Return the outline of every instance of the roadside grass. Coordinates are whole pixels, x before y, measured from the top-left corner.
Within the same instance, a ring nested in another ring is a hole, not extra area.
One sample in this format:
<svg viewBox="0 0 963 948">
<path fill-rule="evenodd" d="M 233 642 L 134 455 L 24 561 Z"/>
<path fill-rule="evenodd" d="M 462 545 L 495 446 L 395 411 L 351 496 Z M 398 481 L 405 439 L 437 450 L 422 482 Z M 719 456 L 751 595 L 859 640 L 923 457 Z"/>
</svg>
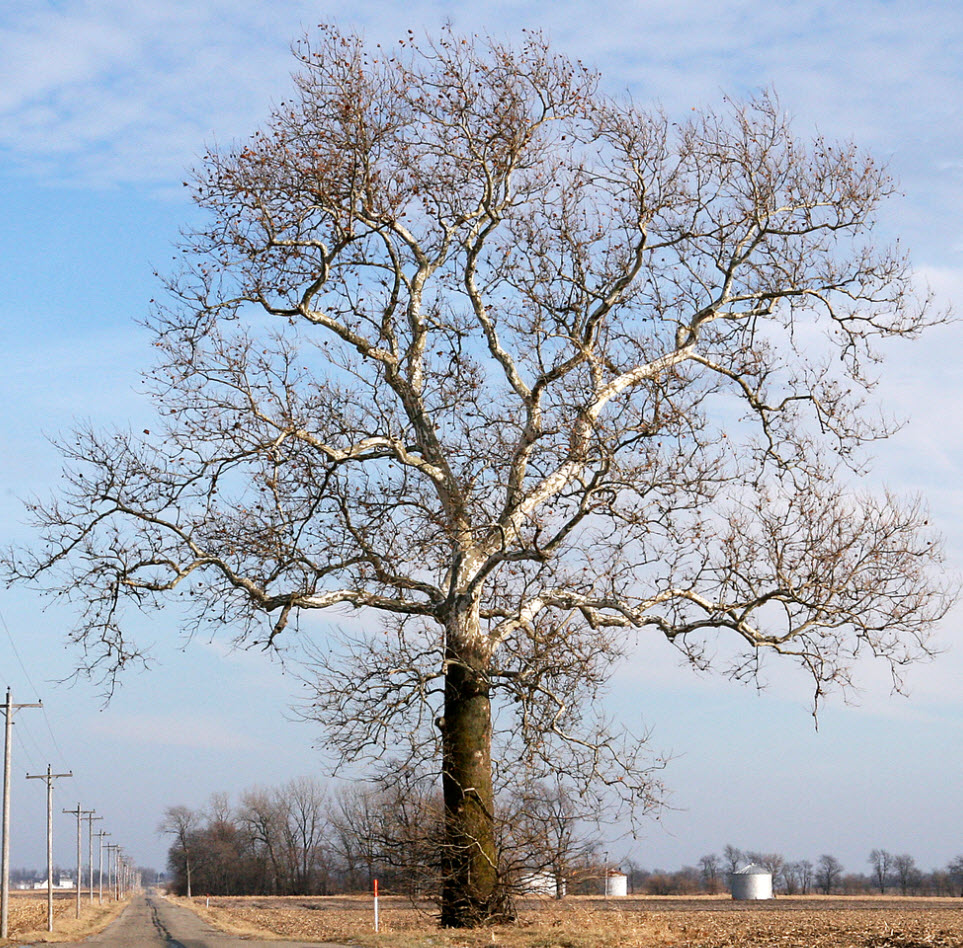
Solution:
<svg viewBox="0 0 963 948">
<path fill-rule="evenodd" d="M 0 939 L 0 946 L 67 942 L 80 940 L 101 931 L 117 917 L 128 901 L 107 901 L 101 906 L 95 901 L 92 905 L 86 896 L 81 896 L 81 918 L 76 918 L 76 900 L 72 893 L 58 892 L 54 901 L 54 932 L 47 932 L 47 905 L 46 890 L 24 892 L 11 892 L 8 915 L 8 939 Z"/>
</svg>

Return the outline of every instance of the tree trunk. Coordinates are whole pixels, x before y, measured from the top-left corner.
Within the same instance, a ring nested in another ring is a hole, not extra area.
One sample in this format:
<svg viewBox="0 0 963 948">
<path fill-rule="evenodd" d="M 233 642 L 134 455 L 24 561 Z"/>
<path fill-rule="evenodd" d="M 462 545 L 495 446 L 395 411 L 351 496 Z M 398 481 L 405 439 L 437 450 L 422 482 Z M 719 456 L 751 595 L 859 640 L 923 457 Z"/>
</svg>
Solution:
<svg viewBox="0 0 963 948">
<path fill-rule="evenodd" d="M 471 927 L 514 915 L 499 885 L 491 760 L 491 709 L 489 676 L 490 654 L 479 633 L 476 608 L 470 607 L 464 611 L 456 610 L 447 627 L 445 691 L 445 712 L 442 724 L 443 744 L 443 791 L 445 811 L 445 834 L 442 855 L 442 893 L 441 922 L 444 927 Z"/>
</svg>

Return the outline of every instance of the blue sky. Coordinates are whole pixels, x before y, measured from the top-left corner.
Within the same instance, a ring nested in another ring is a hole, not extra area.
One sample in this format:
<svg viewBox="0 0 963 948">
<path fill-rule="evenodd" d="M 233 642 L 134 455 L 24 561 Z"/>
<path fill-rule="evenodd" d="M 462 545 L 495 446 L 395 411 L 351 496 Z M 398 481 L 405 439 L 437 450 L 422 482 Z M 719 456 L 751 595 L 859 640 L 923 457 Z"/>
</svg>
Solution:
<svg viewBox="0 0 963 948">
<path fill-rule="evenodd" d="M 963 311 L 963 10 L 955 3 L 815 2 L 649 2 L 411 3 L 258 3 L 241 0 L 11 0 L 0 11 L 0 348 L 4 360 L 0 380 L 0 510 L 7 539 L 28 539 L 18 498 L 56 488 L 60 461 L 47 440 L 79 418 L 149 428 L 150 405 L 138 397 L 139 372 L 151 359 L 147 336 L 136 325 L 159 288 L 151 273 L 166 268 L 178 229 L 193 217 L 180 181 L 208 144 L 248 134 L 287 92 L 291 41 L 318 21 L 362 31 L 373 41 L 391 42 L 409 29 L 435 31 L 449 18 L 458 29 L 515 38 L 525 26 L 543 28 L 560 49 L 602 70 L 607 89 L 662 104 L 671 116 L 772 85 L 800 131 L 853 138 L 888 162 L 905 195 L 884 210 L 880 238 L 900 238 L 943 303 Z M 957 612 L 940 629 L 946 655 L 909 673 L 910 699 L 892 696 L 882 670 L 865 667 L 856 706 L 830 700 L 814 732 L 804 680 L 775 665 L 764 694 L 682 669 L 665 643 L 644 641 L 612 685 L 612 713 L 653 729 L 653 747 L 675 757 L 665 775 L 673 808 L 637 842 L 612 843 L 610 852 L 650 867 L 688 864 L 728 843 L 813 860 L 831 851 L 852 871 L 865 871 L 870 848 L 912 853 L 925 869 L 963 853 L 963 660 Z M 105 827 L 142 864 L 162 865 L 166 843 L 153 832 L 166 804 L 202 805 L 210 795 L 327 771 L 310 726 L 291 721 L 298 683 L 260 652 L 232 652 L 227 641 L 184 643 L 173 616 L 160 615 L 141 631 L 156 644 L 153 671 L 131 675 L 106 709 L 95 685 L 60 686 L 78 660 L 65 638 L 71 617 L 22 590 L 0 591 L 0 665 L 17 701 L 45 700 L 45 711 L 16 715 L 13 864 L 39 866 L 43 858 L 43 786 L 20 773 L 72 769 L 77 777 L 57 785 L 56 805 L 96 807 Z M 947 540 L 952 566 L 963 566 L 963 497 L 960 411 L 963 328 L 949 325 L 892 357 L 884 367 L 880 398 L 908 424 L 877 452 L 876 480 L 898 489 L 924 493 Z M 59 862 L 72 860 L 71 820 L 64 815 L 55 828 Z"/>
</svg>

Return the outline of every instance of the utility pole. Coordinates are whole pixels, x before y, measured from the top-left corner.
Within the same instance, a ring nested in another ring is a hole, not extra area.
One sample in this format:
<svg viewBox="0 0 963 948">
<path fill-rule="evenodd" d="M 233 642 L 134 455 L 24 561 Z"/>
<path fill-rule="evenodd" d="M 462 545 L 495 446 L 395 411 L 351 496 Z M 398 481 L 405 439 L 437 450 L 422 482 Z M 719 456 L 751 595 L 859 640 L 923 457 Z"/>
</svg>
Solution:
<svg viewBox="0 0 963 948">
<path fill-rule="evenodd" d="M 51 774 L 51 767 L 48 763 L 46 774 L 36 775 L 27 775 L 25 779 L 42 779 L 46 781 L 47 791 L 46 799 L 47 803 L 47 900 L 48 932 L 53 932 L 53 884 L 52 880 L 53 858 L 53 822 L 52 818 L 53 812 L 53 779 L 72 777 L 72 772 L 64 774 Z"/>
<path fill-rule="evenodd" d="M 98 820 L 102 820 L 104 817 L 93 817 L 94 811 L 90 811 L 86 818 L 88 822 L 88 869 L 89 897 L 90 903 L 93 904 L 94 898 L 93 867 L 92 855 L 93 853 L 93 846 L 92 841 L 93 837 L 92 822 Z"/>
<path fill-rule="evenodd" d="M 99 838 L 99 869 L 98 873 L 99 891 L 99 904 L 103 905 L 103 861 L 104 837 L 113 835 L 104 831 L 100 831 L 96 834 Z"/>
<path fill-rule="evenodd" d="M 41 708 L 43 703 L 23 704 L 12 704 L 10 688 L 7 688 L 6 699 L 2 709 L 5 716 L 5 737 L 4 770 L 2 805 L 2 825 L 3 831 L 2 854 L 0 858 L 0 938 L 8 938 L 9 885 L 9 868 L 10 858 L 9 847 L 10 825 L 10 795 L 13 713 L 20 708 Z"/>
<path fill-rule="evenodd" d="M 117 861 L 115 867 L 117 899 L 122 899 L 126 893 L 126 885 L 125 887 L 126 875 L 127 857 L 123 850 L 119 848 L 117 854 Z"/>
<path fill-rule="evenodd" d="M 108 856 L 108 883 L 111 893 L 111 897 L 115 899 L 114 886 L 113 881 L 116 875 L 116 870 L 118 858 L 118 852 L 121 847 L 117 844 L 107 844 Z M 113 872 L 110 868 L 113 867 Z"/>
<path fill-rule="evenodd" d="M 86 811 L 82 810 L 80 803 L 78 803 L 76 810 L 63 810 L 62 813 L 76 815 L 77 819 L 77 867 L 76 890 L 76 918 L 80 919 L 81 907 L 82 867 L 82 856 L 81 852 L 82 840 L 82 818 L 95 810 Z"/>
</svg>

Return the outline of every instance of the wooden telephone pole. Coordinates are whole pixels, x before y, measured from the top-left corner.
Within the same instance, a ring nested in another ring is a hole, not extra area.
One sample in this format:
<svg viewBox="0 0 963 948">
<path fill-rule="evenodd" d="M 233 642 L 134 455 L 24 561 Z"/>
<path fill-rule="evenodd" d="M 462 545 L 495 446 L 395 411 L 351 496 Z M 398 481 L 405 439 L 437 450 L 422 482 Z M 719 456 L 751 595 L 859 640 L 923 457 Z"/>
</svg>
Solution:
<svg viewBox="0 0 963 948">
<path fill-rule="evenodd" d="M 79 802 L 75 810 L 64 810 L 61 812 L 77 816 L 77 867 L 76 890 L 76 918 L 80 919 L 81 909 L 82 865 L 82 820 L 84 816 L 95 812 L 95 810 L 83 811 Z"/>
<path fill-rule="evenodd" d="M 98 901 L 101 906 L 103 903 L 103 860 L 104 838 L 113 834 L 104 831 L 100 831 L 96 834 L 99 838 L 99 869 L 98 873 L 99 889 L 99 894 Z M 108 854 L 108 864 L 109 862 L 109 852 Z"/>
<path fill-rule="evenodd" d="M 2 825 L 3 831 L 2 854 L 0 861 L 0 938 L 6 939 L 8 934 L 9 888 L 9 864 L 10 860 L 9 847 L 10 825 L 10 793 L 13 715 L 15 711 L 24 708 L 42 708 L 42 703 L 22 704 L 12 704 L 11 693 L 8 687 L 5 702 L 0 708 L 5 716 L 5 739 L 2 811 Z"/>
<path fill-rule="evenodd" d="M 48 932 L 53 932 L 53 883 L 52 879 L 53 865 L 53 822 L 52 818 L 53 810 L 53 781 L 58 778 L 73 777 L 72 772 L 64 774 L 53 774 L 48 763 L 46 774 L 34 775 L 27 775 L 26 779 L 42 779 L 46 781 L 47 789 L 47 900 Z"/>
<path fill-rule="evenodd" d="M 86 817 L 88 824 L 88 868 L 89 900 L 92 905 L 94 901 L 93 859 L 92 861 L 93 851 L 93 835 L 92 822 L 104 819 L 103 817 L 97 817 L 93 816 L 93 811 Z"/>
<path fill-rule="evenodd" d="M 115 883 L 114 881 L 116 877 L 119 858 L 119 852 L 122 847 L 118 844 L 107 844 L 106 847 L 108 851 L 108 882 L 112 899 L 118 898 L 115 888 Z"/>
</svg>

